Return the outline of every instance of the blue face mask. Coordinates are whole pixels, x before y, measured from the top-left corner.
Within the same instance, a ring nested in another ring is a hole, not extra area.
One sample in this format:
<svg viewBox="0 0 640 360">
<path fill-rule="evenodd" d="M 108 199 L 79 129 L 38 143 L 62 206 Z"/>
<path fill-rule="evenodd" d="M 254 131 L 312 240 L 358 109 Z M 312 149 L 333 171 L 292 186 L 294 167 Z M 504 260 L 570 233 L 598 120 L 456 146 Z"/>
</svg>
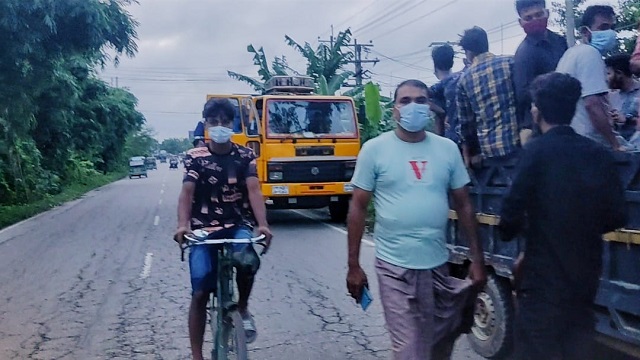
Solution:
<svg viewBox="0 0 640 360">
<path fill-rule="evenodd" d="M 227 127 L 223 126 L 214 126 L 208 128 L 208 134 L 211 139 L 216 143 L 221 144 L 227 143 L 230 139 L 233 133 L 233 130 Z"/>
<path fill-rule="evenodd" d="M 399 126 L 409 132 L 418 132 L 426 130 L 433 131 L 434 125 L 434 120 L 430 113 L 429 105 L 425 104 L 419 104 L 412 102 L 399 108 L 400 116 Z"/>
<path fill-rule="evenodd" d="M 602 55 L 614 49 L 617 43 L 617 34 L 614 30 L 608 29 L 610 30 L 594 31 L 591 32 L 592 36 L 591 38 L 590 45 L 597 49 Z"/>
</svg>

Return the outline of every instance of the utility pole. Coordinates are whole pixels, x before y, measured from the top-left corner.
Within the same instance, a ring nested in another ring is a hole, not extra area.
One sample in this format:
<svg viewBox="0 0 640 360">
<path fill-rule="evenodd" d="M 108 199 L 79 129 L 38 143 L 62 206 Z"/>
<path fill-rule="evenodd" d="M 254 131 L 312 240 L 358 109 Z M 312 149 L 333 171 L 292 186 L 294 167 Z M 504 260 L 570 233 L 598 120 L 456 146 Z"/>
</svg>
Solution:
<svg viewBox="0 0 640 360">
<path fill-rule="evenodd" d="M 363 71 L 362 64 L 369 63 L 375 63 L 379 62 L 379 59 L 367 60 L 362 60 L 362 52 L 363 48 L 366 51 L 370 47 L 374 46 L 372 43 L 368 44 L 358 44 L 357 39 L 354 39 L 354 44 L 345 45 L 349 47 L 354 47 L 354 60 L 348 62 L 355 64 L 355 76 L 356 86 L 361 86 L 366 71 Z"/>
<path fill-rule="evenodd" d="M 334 28 L 332 24 L 331 26 L 331 31 L 330 40 L 321 40 L 319 36 L 318 38 L 318 42 L 323 43 L 330 43 L 330 47 L 333 48 L 334 42 Z"/>
<path fill-rule="evenodd" d="M 574 5 L 573 0 L 565 0 L 566 27 L 566 38 L 568 47 L 574 46 L 576 41 L 575 38 L 575 26 Z"/>
<path fill-rule="evenodd" d="M 362 64 L 369 63 L 375 63 L 379 62 L 379 59 L 367 60 L 369 59 L 362 59 L 362 55 L 363 49 L 365 52 L 369 48 L 374 46 L 371 42 L 368 44 L 359 44 L 355 38 L 353 44 L 344 45 L 347 47 L 354 47 L 354 59 L 348 62 L 355 64 L 355 78 L 356 86 L 361 86 L 364 78 L 367 71 L 363 69 Z M 335 39 L 334 34 L 334 29 L 332 24 L 331 26 L 331 35 L 329 40 L 322 40 L 318 37 L 318 42 L 323 43 L 330 43 L 332 49 L 333 48 Z M 354 87 L 353 85 L 349 85 L 345 84 L 344 87 Z"/>
</svg>

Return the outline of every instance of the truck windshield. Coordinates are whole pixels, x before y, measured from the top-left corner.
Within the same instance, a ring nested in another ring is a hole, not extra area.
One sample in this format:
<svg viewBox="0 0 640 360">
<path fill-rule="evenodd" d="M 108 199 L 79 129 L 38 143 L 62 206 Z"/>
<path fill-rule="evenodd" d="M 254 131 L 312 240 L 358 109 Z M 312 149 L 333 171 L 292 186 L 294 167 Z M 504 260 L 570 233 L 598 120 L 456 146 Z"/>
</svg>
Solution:
<svg viewBox="0 0 640 360">
<path fill-rule="evenodd" d="M 357 137 L 355 114 L 353 103 L 347 100 L 268 100 L 267 107 L 268 137 L 293 137 L 308 138 L 327 137 L 331 138 L 338 137 L 353 138 Z"/>
</svg>

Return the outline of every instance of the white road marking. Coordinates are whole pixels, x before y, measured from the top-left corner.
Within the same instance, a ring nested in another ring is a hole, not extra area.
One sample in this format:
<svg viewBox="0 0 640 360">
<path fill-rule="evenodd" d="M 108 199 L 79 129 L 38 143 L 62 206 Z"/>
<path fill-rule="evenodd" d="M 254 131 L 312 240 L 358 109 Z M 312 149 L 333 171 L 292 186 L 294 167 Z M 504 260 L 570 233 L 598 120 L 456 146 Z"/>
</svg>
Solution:
<svg viewBox="0 0 640 360">
<path fill-rule="evenodd" d="M 164 189 L 163 188 L 160 192 L 160 194 L 163 194 L 164 193 Z"/>
<path fill-rule="evenodd" d="M 293 212 L 313 220 L 315 220 L 332 229 L 339 232 L 344 235 L 347 235 L 348 233 L 347 231 L 339 227 L 323 222 L 319 219 L 315 217 L 305 213 L 299 210 L 293 210 Z M 375 243 L 372 241 L 362 238 L 362 242 L 370 246 L 375 247 Z"/>
<path fill-rule="evenodd" d="M 144 279 L 150 276 L 153 253 L 147 253 L 144 260 L 144 263 L 142 271 L 140 274 L 140 279 Z"/>
<path fill-rule="evenodd" d="M 159 219 L 160 221 L 159 215 L 156 215 L 154 221 L 154 226 L 157 226 L 159 223 Z"/>
<path fill-rule="evenodd" d="M 158 203 L 158 205 L 161 205 L 163 201 L 163 199 L 160 199 Z"/>
</svg>

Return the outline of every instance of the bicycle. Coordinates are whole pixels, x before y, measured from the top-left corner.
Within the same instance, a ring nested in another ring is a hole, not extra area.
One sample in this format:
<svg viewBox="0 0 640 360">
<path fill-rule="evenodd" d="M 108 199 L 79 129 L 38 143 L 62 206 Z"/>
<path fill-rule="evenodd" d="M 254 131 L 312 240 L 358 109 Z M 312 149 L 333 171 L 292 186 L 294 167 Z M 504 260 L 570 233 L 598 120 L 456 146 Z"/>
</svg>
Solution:
<svg viewBox="0 0 640 360">
<path fill-rule="evenodd" d="M 231 244 L 255 244 L 267 247 L 264 235 L 248 239 L 208 239 L 209 233 L 203 230 L 194 230 L 189 234 L 185 234 L 185 245 L 181 247 L 181 260 L 184 261 L 184 253 L 187 247 L 206 245 L 218 245 L 217 252 L 217 280 L 216 293 L 212 293 L 207 308 L 207 314 L 213 337 L 212 360 L 247 360 L 248 352 L 242 318 L 237 308 L 237 303 L 234 297 L 234 269 L 232 255 L 233 251 Z"/>
</svg>

